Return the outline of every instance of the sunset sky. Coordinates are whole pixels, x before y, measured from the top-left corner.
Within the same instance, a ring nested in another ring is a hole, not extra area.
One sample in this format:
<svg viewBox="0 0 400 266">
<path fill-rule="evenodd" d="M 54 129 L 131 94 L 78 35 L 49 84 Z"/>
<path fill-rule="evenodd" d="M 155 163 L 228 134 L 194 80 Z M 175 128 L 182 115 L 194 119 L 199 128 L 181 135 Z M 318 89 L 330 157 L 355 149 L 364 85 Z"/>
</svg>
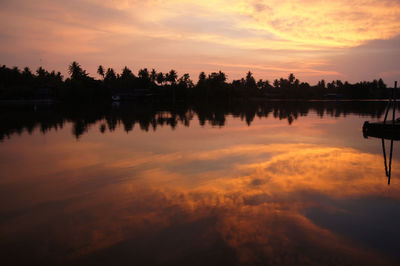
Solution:
<svg viewBox="0 0 400 266">
<path fill-rule="evenodd" d="M 180 74 L 188 72 L 195 81 L 200 71 L 211 72 L 221 70 L 227 74 L 229 80 L 240 78 L 250 69 L 256 78 L 272 80 L 293 73 L 301 80 L 315 83 L 322 78 L 328 81 L 339 79 L 352 82 L 382 78 L 391 87 L 394 80 L 400 80 L 400 0 L 340 0 L 334 1 L 312 0 L 240 0 L 236 1 L 220 0 L 201 1 L 187 0 L 47 0 L 0 0 L 0 64 L 22 67 L 27 66 L 34 70 L 41 65 L 50 70 L 61 71 L 65 76 L 68 64 L 76 60 L 95 78 L 98 64 L 115 68 L 118 72 L 126 65 L 136 73 L 141 68 L 153 68 L 165 72 L 173 68 Z"/>
</svg>

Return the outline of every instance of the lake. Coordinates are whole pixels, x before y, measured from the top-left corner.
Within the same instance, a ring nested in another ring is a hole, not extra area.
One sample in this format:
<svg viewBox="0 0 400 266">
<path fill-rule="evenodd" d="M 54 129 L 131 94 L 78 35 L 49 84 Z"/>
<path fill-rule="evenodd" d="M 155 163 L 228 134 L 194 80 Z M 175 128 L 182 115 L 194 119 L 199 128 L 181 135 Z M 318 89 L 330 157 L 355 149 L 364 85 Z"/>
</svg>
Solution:
<svg viewBox="0 0 400 266">
<path fill-rule="evenodd" d="M 381 139 L 362 136 L 363 122 L 383 120 L 386 103 L 377 101 L 353 102 L 286 102 L 272 101 L 268 102 L 232 102 L 220 104 L 205 103 L 199 104 L 123 103 L 103 106 L 79 107 L 54 105 L 38 106 L 0 107 L 0 255 L 4 265 L 395 265 L 400 263 L 399 243 L 400 235 L 400 152 L 398 142 L 394 141 L 390 183 L 386 174 Z M 385 151 L 389 157 L 390 140 L 385 140 Z"/>
</svg>

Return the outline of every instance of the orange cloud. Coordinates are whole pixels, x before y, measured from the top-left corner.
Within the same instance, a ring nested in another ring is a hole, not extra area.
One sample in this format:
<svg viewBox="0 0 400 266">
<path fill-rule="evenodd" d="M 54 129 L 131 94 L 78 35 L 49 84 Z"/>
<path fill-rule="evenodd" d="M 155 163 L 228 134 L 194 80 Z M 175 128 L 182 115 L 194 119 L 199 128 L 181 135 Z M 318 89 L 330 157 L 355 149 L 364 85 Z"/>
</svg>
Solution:
<svg viewBox="0 0 400 266">
<path fill-rule="evenodd" d="M 363 1 L 352 1 L 348 0 L 332 1 L 309 0 L 283 1 L 259 1 L 249 0 L 241 3 L 243 13 L 253 17 L 255 21 L 252 26 L 270 31 L 279 36 L 285 39 L 310 45 L 315 45 L 337 47 L 352 46 L 356 46 L 370 40 L 381 39 L 388 39 L 394 37 L 400 33 L 400 3 L 397 1 L 375 1 L 371 0 Z"/>
<path fill-rule="evenodd" d="M 345 77 L 344 69 L 347 64 L 337 63 L 327 56 L 348 58 L 348 53 L 358 54 L 341 48 L 355 47 L 376 39 L 390 39 L 400 34 L 399 1 L 356 1 L 342 0 L 333 2 L 312 0 L 280 1 L 244 0 L 232 1 L 154 0 L 99 1 L 95 0 L 76 1 L 42 0 L 33 2 L 21 0 L 0 2 L 0 57 L 4 64 L 35 67 L 39 65 L 64 72 L 71 61 L 78 60 L 94 77 L 98 65 L 102 64 L 120 70 L 125 65 L 134 68 L 149 67 L 164 72 L 174 68 L 181 74 L 188 71 L 195 80 L 200 71 L 226 71 L 230 80 L 242 77 L 246 71 L 252 70 L 258 78 L 275 79 L 293 72 L 308 82 L 315 82 L 320 79 L 340 79 Z M 395 76 L 391 71 L 396 70 L 391 66 L 382 73 L 391 79 Z M 383 70 L 373 69 L 373 77 L 365 76 L 372 79 Z M 393 57 L 387 55 L 382 62 Z M 362 51 L 363 54 L 369 55 L 369 51 Z M 366 65 L 356 71 L 361 72 Z"/>
</svg>

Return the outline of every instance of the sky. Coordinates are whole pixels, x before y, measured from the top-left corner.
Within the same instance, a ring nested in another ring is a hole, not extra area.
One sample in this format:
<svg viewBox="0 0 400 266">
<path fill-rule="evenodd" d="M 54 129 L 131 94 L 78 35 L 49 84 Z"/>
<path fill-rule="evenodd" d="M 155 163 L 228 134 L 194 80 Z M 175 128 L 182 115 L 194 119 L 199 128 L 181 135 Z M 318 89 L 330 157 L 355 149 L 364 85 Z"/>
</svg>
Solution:
<svg viewBox="0 0 400 266">
<path fill-rule="evenodd" d="M 389 85 L 400 78 L 400 0 L 338 0 L 334 1 L 314 0 L 240 0 L 236 1 L 220 0 L 79 0 L 0 0 L 0 65 L 24 67 L 28 66 L 34 70 L 40 66 L 61 72 L 67 77 L 67 67 L 73 61 L 79 62 L 92 76 L 97 77 L 96 70 L 100 64 L 107 68 L 112 66 L 118 73 L 126 65 L 136 73 L 141 67 L 164 72 L 174 69 L 181 75 L 188 72 L 195 81 L 202 70 L 208 73 L 221 70 L 227 74 L 229 80 L 241 78 L 250 70 L 257 79 L 267 79 L 272 81 L 276 78 L 286 77 L 292 72 L 299 79 L 313 84 L 322 79 L 329 81 L 338 79 L 353 82 L 382 78 Z"/>
</svg>

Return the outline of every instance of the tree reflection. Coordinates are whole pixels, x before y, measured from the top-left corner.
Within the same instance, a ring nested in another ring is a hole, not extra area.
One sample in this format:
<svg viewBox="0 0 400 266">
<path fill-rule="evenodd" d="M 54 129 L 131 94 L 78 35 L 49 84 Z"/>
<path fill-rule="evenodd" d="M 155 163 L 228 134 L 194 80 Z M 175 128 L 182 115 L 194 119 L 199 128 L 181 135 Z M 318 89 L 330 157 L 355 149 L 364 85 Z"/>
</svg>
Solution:
<svg viewBox="0 0 400 266">
<path fill-rule="evenodd" d="M 35 106 L 35 110 L 32 106 L 12 107 L 0 106 L 2 115 L 0 119 L 0 140 L 15 134 L 21 134 L 24 130 L 31 134 L 37 127 L 44 135 L 48 130 L 62 128 L 66 122 L 73 122 L 73 135 L 77 138 L 88 131 L 88 127 L 100 121 L 104 121 L 99 130 L 103 134 L 106 130 L 113 131 L 121 124 L 126 132 L 132 131 L 137 123 L 142 131 L 155 130 L 159 127 L 167 126 L 173 129 L 180 125 L 189 127 L 193 118 L 197 117 L 201 126 L 208 124 L 215 126 L 224 127 L 228 115 L 238 117 L 250 127 L 255 117 L 266 118 L 272 115 L 275 119 L 287 120 L 289 125 L 293 124 L 298 118 L 306 116 L 311 112 L 315 112 L 321 118 L 325 116 L 337 117 L 352 114 L 364 115 L 379 119 L 385 112 L 385 102 L 313 102 L 279 101 L 256 102 L 244 101 L 228 101 L 215 103 L 203 101 L 205 102 L 170 104 L 172 103 L 139 102 L 129 103 L 113 106 L 109 104 L 98 105 L 93 107 L 57 105 L 51 106 Z"/>
</svg>

